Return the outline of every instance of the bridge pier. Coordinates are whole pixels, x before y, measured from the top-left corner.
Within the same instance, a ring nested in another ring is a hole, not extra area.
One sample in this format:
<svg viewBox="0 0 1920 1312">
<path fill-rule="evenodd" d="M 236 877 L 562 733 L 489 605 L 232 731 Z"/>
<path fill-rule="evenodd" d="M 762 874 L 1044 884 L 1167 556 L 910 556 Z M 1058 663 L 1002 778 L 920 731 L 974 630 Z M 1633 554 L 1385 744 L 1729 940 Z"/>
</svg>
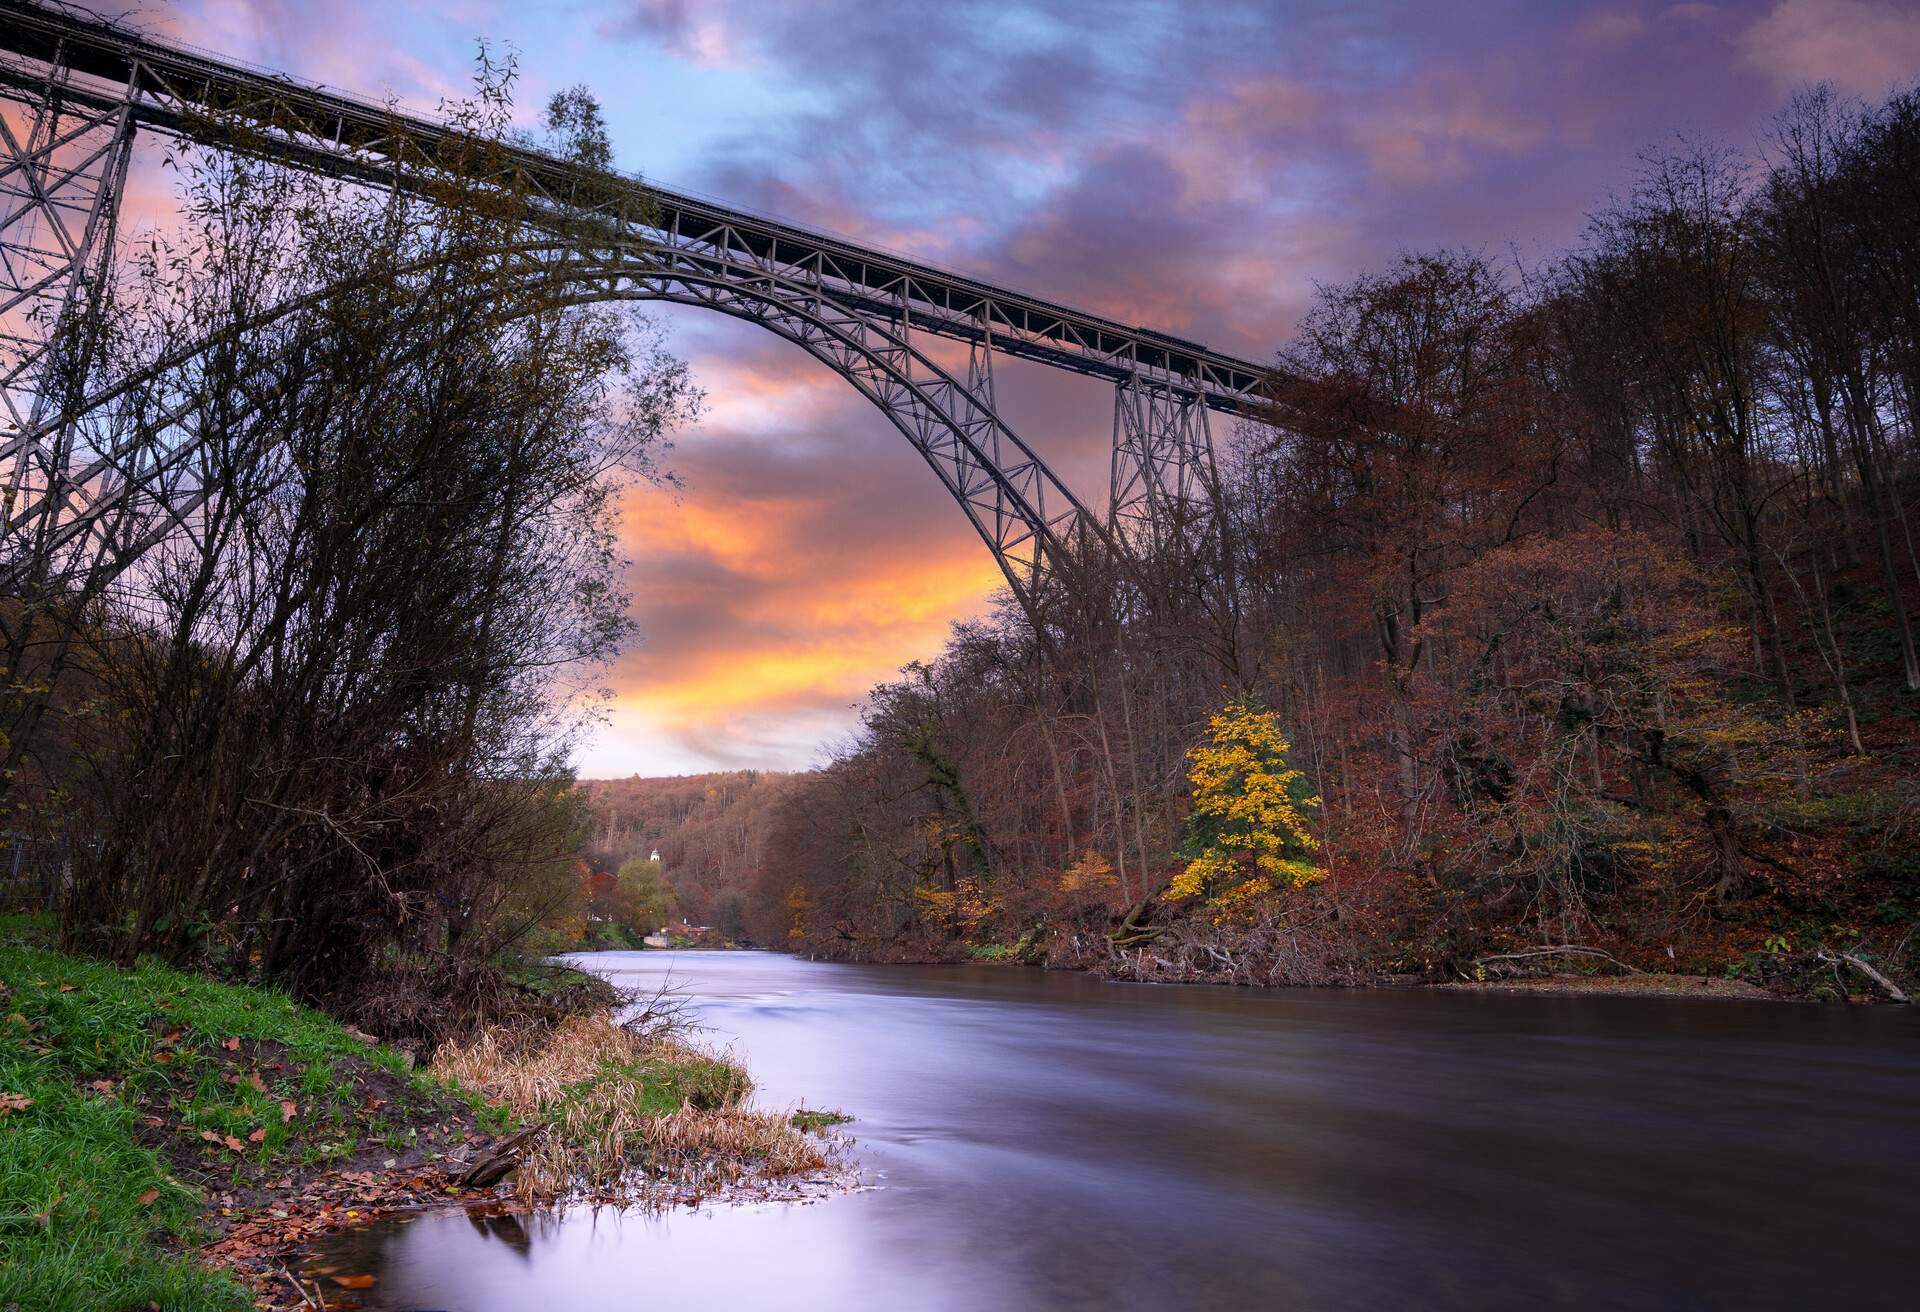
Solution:
<svg viewBox="0 0 1920 1312">
<path fill-rule="evenodd" d="M 67 94 L 71 71 L 56 57 L 37 93 L 26 98 L 24 133 L 0 115 L 0 423 L 0 467 L 4 467 L 4 519 L 10 540 L 23 532 L 42 540 L 57 529 L 59 515 L 76 491 L 67 476 L 76 463 L 84 463 L 79 426 L 57 414 L 86 376 L 87 320 L 95 289 L 110 276 L 120 203 L 135 135 L 131 98 L 125 95 L 100 103 Z M 91 564 L 96 570 L 112 545 L 105 537 L 93 544 Z"/>
<path fill-rule="evenodd" d="M 1193 392 L 1133 375 L 1116 386 L 1110 473 L 1109 532 L 1122 543 L 1138 550 L 1157 550 L 1193 545 L 1194 535 L 1210 522 L 1215 505 L 1216 477 L 1207 404 Z"/>
</svg>

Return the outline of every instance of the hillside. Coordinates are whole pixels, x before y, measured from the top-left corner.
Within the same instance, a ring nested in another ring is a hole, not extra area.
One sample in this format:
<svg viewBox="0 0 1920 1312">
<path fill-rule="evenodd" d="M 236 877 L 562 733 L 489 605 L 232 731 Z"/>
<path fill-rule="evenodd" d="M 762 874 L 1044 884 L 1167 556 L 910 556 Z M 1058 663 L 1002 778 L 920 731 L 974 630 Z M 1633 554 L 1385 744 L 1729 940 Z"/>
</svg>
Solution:
<svg viewBox="0 0 1920 1312">
<path fill-rule="evenodd" d="M 806 775 L 748 770 L 697 775 L 582 781 L 595 822 L 595 831 L 581 855 L 596 875 L 611 875 L 627 860 L 647 857 L 657 850 L 680 916 L 692 924 L 711 926 L 728 939 L 754 939 L 747 929 L 745 908 L 754 880 L 779 849 L 772 839 L 776 811 L 783 799 L 792 796 Z"/>
</svg>

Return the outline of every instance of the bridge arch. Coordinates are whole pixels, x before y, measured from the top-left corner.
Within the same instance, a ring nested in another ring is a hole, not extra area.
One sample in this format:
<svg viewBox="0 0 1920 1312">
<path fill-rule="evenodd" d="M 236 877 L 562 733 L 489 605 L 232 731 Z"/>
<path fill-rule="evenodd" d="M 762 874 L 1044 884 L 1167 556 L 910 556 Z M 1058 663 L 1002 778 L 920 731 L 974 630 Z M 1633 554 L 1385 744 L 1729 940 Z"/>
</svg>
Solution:
<svg viewBox="0 0 1920 1312">
<path fill-rule="evenodd" d="M 589 304 L 658 301 L 710 309 L 755 324 L 798 346 L 854 386 L 919 452 L 992 552 L 1016 600 L 1032 614 L 1044 579 L 1055 574 L 1083 547 L 1107 537 L 1104 528 L 1002 419 L 994 408 L 987 351 L 975 349 L 964 381 L 921 349 L 906 323 L 850 312 L 814 288 L 766 272 L 750 277 L 642 254 L 586 261 L 571 244 L 527 243 L 511 253 L 535 259 L 531 269 L 511 281 L 478 283 L 478 294 L 502 298 L 533 290 L 546 292 L 527 312 Z M 6 525 L 10 549 L 34 526 L 52 548 L 83 557 L 88 538 L 112 530 L 122 544 L 111 556 L 120 570 L 192 514 L 198 500 L 174 476 L 192 457 L 192 442 L 179 444 L 144 470 L 139 432 L 132 439 L 66 472 L 58 489 L 12 510 Z M 0 459 L 21 458 L 72 426 L 237 334 L 257 331 L 352 285 L 349 281 L 286 302 L 167 356 L 139 374 L 115 381 L 0 443 Z M 194 403 L 190 394 L 161 416 L 183 419 Z M 562 257 L 558 264 L 538 262 L 543 254 Z"/>
<path fill-rule="evenodd" d="M 649 269 L 642 265 L 630 271 L 617 291 L 584 295 L 582 301 L 656 301 L 702 307 L 757 325 L 798 346 L 850 384 L 892 423 L 927 463 L 994 556 L 1015 598 L 1032 613 L 1044 582 L 1069 567 L 1078 550 L 1107 536 L 1101 524 L 997 413 L 985 349 L 970 351 L 969 376 L 963 379 L 919 348 L 909 325 L 848 312 L 810 288 L 771 276 L 753 280 L 682 268 Z"/>
</svg>

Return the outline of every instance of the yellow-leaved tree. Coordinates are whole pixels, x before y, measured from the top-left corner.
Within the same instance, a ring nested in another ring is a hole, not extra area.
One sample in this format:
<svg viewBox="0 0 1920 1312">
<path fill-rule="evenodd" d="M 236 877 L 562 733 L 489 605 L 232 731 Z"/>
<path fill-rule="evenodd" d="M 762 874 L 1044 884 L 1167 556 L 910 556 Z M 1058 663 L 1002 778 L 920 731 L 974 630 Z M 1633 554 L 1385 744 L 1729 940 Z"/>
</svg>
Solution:
<svg viewBox="0 0 1920 1312">
<path fill-rule="evenodd" d="M 1230 701 L 1208 724 L 1208 740 L 1188 751 L 1192 806 L 1185 852 L 1190 862 L 1172 881 L 1169 892 L 1175 898 L 1201 896 L 1223 913 L 1280 887 L 1299 887 L 1323 877 L 1325 871 L 1312 860 L 1319 842 L 1308 829 L 1308 815 L 1320 805 L 1302 772 L 1288 766 L 1289 745 L 1274 714 L 1249 698 Z"/>
</svg>

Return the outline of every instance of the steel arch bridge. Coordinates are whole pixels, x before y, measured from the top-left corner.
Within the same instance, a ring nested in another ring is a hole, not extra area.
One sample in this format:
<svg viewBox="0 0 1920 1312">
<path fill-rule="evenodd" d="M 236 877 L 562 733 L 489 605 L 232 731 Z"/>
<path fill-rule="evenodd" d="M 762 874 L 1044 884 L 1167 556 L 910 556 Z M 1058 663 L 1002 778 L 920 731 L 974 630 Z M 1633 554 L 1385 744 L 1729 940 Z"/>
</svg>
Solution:
<svg viewBox="0 0 1920 1312">
<path fill-rule="evenodd" d="M 1258 403 L 1266 369 L 1183 340 L 1064 307 L 840 239 L 630 179 L 611 177 L 538 152 L 511 147 L 500 154 L 507 181 L 533 199 L 532 226 L 575 231 L 584 213 L 594 235 L 574 241 L 564 268 L 579 300 L 651 299 L 702 306 L 755 323 L 800 346 L 859 389 L 922 455 L 993 553 L 1017 599 L 1032 612 L 1045 580 L 1081 552 L 1102 547 L 1126 556 L 1204 525 L 1214 503 L 1209 412 L 1240 413 Z M 118 207 L 137 133 L 189 136 L 213 114 L 257 128 L 253 143 L 300 168 L 384 186 L 396 184 L 406 160 L 459 144 L 452 128 L 361 99 L 23 0 L 0 0 L 0 96 L 15 109 L 0 119 L 0 473 L 6 479 L 0 575 L 14 579 L 26 559 L 99 578 L 117 573 L 194 512 L 193 439 L 164 444 L 103 440 L 79 421 L 97 398 L 52 400 L 61 326 L 80 314 L 111 264 Z M 1107 380 L 1116 387 L 1109 487 L 1103 514 L 1088 509 L 1007 424 L 996 406 L 991 362 L 997 353 Z M 965 344 L 965 369 L 940 364 L 930 338 Z"/>
</svg>

